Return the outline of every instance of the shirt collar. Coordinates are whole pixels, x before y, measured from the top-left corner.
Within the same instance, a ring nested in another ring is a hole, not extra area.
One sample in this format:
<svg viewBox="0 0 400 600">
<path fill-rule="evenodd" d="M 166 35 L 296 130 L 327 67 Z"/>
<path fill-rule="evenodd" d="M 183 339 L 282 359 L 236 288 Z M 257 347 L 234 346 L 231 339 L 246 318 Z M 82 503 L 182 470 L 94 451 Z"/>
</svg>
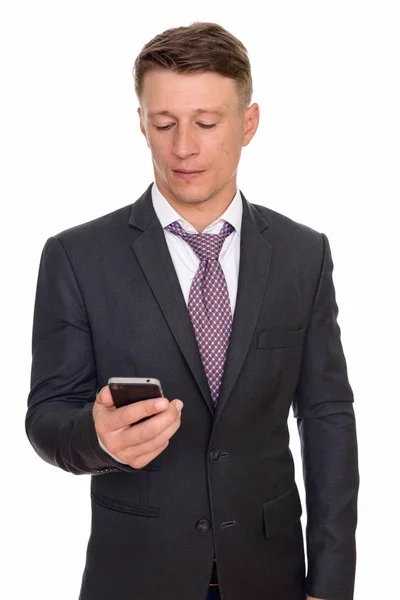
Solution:
<svg viewBox="0 0 400 600">
<path fill-rule="evenodd" d="M 197 233 L 194 227 L 179 214 L 170 204 L 162 194 L 154 181 L 151 191 L 153 207 L 162 226 L 164 228 L 174 221 L 178 221 L 187 232 Z M 237 233 L 240 235 L 243 209 L 241 195 L 239 189 L 237 188 L 235 196 L 223 214 L 219 217 L 204 230 L 205 233 L 209 232 L 218 233 L 220 228 L 215 226 L 225 221 L 232 225 Z"/>
</svg>

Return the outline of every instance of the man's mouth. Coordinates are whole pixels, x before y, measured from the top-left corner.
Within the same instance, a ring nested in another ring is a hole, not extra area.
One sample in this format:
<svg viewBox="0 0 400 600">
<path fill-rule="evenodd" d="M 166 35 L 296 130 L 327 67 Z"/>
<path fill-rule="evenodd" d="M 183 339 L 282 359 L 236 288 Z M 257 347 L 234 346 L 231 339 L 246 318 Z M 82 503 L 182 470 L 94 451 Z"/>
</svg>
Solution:
<svg viewBox="0 0 400 600">
<path fill-rule="evenodd" d="M 174 172 L 177 172 L 187 174 L 197 173 L 204 172 L 204 170 L 186 169 L 174 169 Z"/>
<path fill-rule="evenodd" d="M 190 179 L 198 176 L 204 173 L 206 171 L 200 170 L 194 170 L 178 169 L 174 169 L 173 172 L 177 177 L 185 179 Z"/>
</svg>

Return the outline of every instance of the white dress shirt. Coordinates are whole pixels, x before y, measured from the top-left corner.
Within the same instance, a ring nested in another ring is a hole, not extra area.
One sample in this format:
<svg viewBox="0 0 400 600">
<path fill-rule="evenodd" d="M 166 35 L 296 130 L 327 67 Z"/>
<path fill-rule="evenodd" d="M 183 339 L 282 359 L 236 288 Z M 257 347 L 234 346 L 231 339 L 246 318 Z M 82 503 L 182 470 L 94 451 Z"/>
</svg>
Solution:
<svg viewBox="0 0 400 600">
<path fill-rule="evenodd" d="M 200 261 L 190 245 L 178 236 L 177 236 L 164 228 L 173 222 L 178 221 L 184 230 L 189 233 L 197 233 L 196 229 L 175 210 L 164 197 L 154 182 L 151 192 L 154 210 L 164 230 L 166 240 L 186 304 L 188 304 L 189 294 L 192 281 L 198 269 Z M 240 193 L 238 189 L 236 194 L 226 210 L 219 218 L 205 228 L 202 233 L 218 234 L 226 220 L 236 229 L 225 240 L 219 256 L 219 260 L 226 279 L 232 314 L 235 308 L 237 292 L 240 255 L 240 238 L 243 207 Z"/>
<path fill-rule="evenodd" d="M 173 222 L 178 221 L 184 230 L 189 233 L 198 233 L 195 228 L 178 213 L 169 203 L 161 193 L 155 183 L 151 189 L 153 206 L 157 216 L 163 228 L 167 244 L 178 278 L 186 304 L 188 304 L 191 282 L 198 269 L 200 261 L 190 245 L 178 236 L 177 236 L 164 228 Z M 237 188 L 235 196 L 224 213 L 216 220 L 205 228 L 203 233 L 218 234 L 226 220 L 236 229 L 225 239 L 220 252 L 219 260 L 226 279 L 232 314 L 235 308 L 237 292 L 240 255 L 240 236 L 243 207 L 240 193 Z M 98 438 L 99 443 L 101 448 L 117 461 L 123 463 L 118 458 L 109 452 Z"/>
</svg>

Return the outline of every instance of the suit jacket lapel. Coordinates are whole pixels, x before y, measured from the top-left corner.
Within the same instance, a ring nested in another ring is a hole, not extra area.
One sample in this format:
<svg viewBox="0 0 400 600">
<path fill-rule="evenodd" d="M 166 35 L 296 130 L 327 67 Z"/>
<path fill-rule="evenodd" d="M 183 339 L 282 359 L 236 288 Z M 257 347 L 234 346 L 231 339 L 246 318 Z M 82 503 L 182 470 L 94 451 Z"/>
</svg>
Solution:
<svg viewBox="0 0 400 600">
<path fill-rule="evenodd" d="M 243 206 L 238 292 L 233 322 L 231 340 L 225 365 L 224 374 L 216 412 L 212 403 L 210 392 L 188 311 L 168 248 L 163 230 L 152 205 L 150 185 L 146 192 L 132 207 L 129 224 L 143 232 L 132 243 L 132 248 L 170 328 L 209 408 L 217 421 L 233 389 L 248 352 L 260 310 L 266 286 L 271 258 L 271 245 L 261 232 L 268 228 L 268 224 L 255 207 L 248 203 L 242 194 Z"/>
<path fill-rule="evenodd" d="M 151 185 L 143 196 L 133 205 L 130 217 L 129 224 L 142 231 L 132 244 L 133 251 L 153 292 L 173 335 L 176 340 L 208 406 L 213 415 L 215 411 L 212 401 L 207 380 L 198 349 L 193 328 L 172 260 L 165 239 L 165 234 L 153 208 L 151 197 Z"/>
<path fill-rule="evenodd" d="M 243 194 L 243 214 L 241 234 L 240 260 L 238 290 L 231 336 L 215 418 L 215 425 L 233 389 L 244 363 L 255 329 L 267 283 L 272 251 L 271 245 L 261 232 L 268 228 L 268 223 L 260 214 L 255 207 L 248 203 Z"/>
</svg>

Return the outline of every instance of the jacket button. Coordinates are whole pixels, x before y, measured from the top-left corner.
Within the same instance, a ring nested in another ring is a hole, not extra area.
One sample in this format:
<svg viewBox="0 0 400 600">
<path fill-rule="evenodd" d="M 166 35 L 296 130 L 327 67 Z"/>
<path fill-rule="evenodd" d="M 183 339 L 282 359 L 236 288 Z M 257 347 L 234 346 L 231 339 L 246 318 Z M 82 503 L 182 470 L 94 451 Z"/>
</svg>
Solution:
<svg viewBox="0 0 400 600">
<path fill-rule="evenodd" d="M 213 463 L 217 463 L 220 459 L 221 458 L 221 454 L 219 450 L 211 450 L 209 454 L 210 461 Z"/>
<path fill-rule="evenodd" d="M 196 527 L 197 531 L 203 533 L 207 532 L 210 528 L 211 524 L 210 523 L 207 519 L 202 519 L 197 522 Z"/>
</svg>

